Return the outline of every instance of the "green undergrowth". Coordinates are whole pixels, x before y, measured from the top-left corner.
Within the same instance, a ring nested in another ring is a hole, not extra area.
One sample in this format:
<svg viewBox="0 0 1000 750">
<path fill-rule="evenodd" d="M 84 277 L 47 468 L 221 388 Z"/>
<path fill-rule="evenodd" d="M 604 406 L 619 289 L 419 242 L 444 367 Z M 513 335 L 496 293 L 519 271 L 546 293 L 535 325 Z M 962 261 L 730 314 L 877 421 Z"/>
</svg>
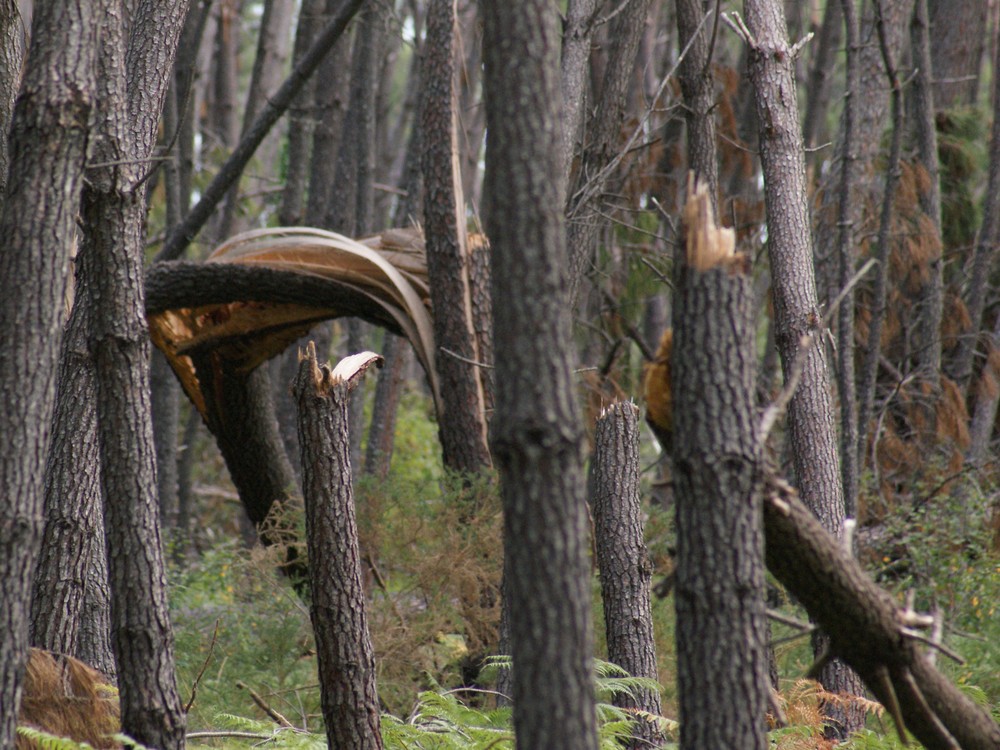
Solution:
<svg viewBox="0 0 1000 750">
<path fill-rule="evenodd" d="M 488 677 L 476 676 L 484 658 L 496 652 L 501 564 L 501 515 L 495 478 L 469 483 L 444 475 L 437 457 L 436 428 L 419 396 L 407 396 L 401 414 L 392 474 L 387 481 L 359 480 L 356 499 L 369 602 L 369 621 L 377 657 L 377 676 L 387 748 L 512 747 L 509 710 L 495 708 Z M 215 539 L 195 558 L 170 569 L 171 597 L 181 699 L 192 702 L 188 723 L 192 746 L 243 747 L 258 744 L 296 748 L 325 746 L 314 647 L 307 604 L 278 569 L 284 549 L 247 548 L 241 541 Z M 996 713 L 1000 698 L 1000 563 L 988 524 L 992 491 L 971 484 L 925 495 L 925 501 L 890 514 L 862 558 L 880 583 L 903 603 L 911 590 L 917 610 L 940 609 L 945 617 L 945 644 L 965 659 L 960 665 L 939 654 L 938 663 L 963 690 Z M 809 640 L 787 625 L 774 624 L 782 704 L 791 725 L 771 732 L 772 746 L 784 750 L 825 747 L 818 706 L 826 698 L 816 684 L 802 679 L 813 661 Z M 677 717 L 673 597 L 652 601 L 663 716 Z M 647 508 L 647 540 L 654 568 L 654 586 L 670 571 L 674 541 L 670 507 Z M 892 723 L 875 704 L 869 704 L 869 729 L 843 746 L 848 750 L 901 748 Z M 604 746 L 613 747 L 623 719 L 610 709 L 608 693 L 603 694 L 602 721 Z M 772 581 L 768 606 L 804 621 L 805 615 Z M 606 657 L 598 583 L 593 585 L 596 656 Z M 282 716 L 295 729 L 283 728 L 262 707 Z"/>
</svg>

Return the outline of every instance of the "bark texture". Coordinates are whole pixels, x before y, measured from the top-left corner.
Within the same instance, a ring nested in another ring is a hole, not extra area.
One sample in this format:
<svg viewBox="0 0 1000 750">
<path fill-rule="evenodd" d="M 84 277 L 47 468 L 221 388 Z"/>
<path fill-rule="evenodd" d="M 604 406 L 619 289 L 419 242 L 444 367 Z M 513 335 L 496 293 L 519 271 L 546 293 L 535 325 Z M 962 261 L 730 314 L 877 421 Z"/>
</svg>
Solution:
<svg viewBox="0 0 1000 750">
<path fill-rule="evenodd" d="M 32 28 L 33 40 L 24 81 L 10 127 L 8 189 L 0 215 L 0 233 L 5 245 L 0 255 L 0 330 L 4 331 L 4 350 L 0 360 L 0 469 L 0 707 L 0 749 L 13 747 L 22 680 L 27 659 L 32 580 L 43 532 L 43 476 L 48 449 L 70 256 L 74 241 L 90 114 L 95 94 L 93 73 L 97 46 L 97 14 L 89 0 L 61 3 L 44 3 L 35 9 Z"/>
<path fill-rule="evenodd" d="M 137 3 L 126 35 L 126 6 L 121 0 L 103 0 L 98 80 L 100 93 L 94 161 L 82 202 L 85 250 L 81 255 L 85 276 L 93 286 L 95 301 L 91 334 L 97 374 L 97 406 L 112 604 L 112 637 L 118 672 L 123 731 L 146 746 L 170 750 L 184 747 L 185 718 L 177 690 L 157 497 L 157 481 L 150 397 L 149 360 L 151 347 L 144 310 L 143 264 L 145 247 L 147 163 L 155 144 L 159 118 L 188 4 L 186 0 L 168 3 L 152 0 Z"/>
<path fill-rule="evenodd" d="M 33 646 L 83 659 L 109 676 L 114 676 L 115 668 L 110 646 L 110 602 L 102 609 L 86 608 L 88 586 L 92 580 L 106 591 L 108 586 L 97 423 L 95 362 L 89 344 L 91 298 L 87 280 L 78 273 L 77 292 L 64 336 L 58 378 L 52 441 L 45 466 L 45 524 L 41 555 L 35 577 L 32 603 L 31 642 Z M 99 643 L 82 644 L 81 630 L 91 634 L 102 629 L 106 635 Z M 95 653 L 100 646 L 108 648 L 103 654 Z"/>
<path fill-rule="evenodd" d="M 822 333 L 812 261 L 813 257 L 805 175 L 804 153 L 795 92 L 794 67 L 786 35 L 782 4 L 773 0 L 746 0 L 744 5 L 750 45 L 748 61 L 749 76 L 755 89 L 761 163 L 764 176 L 776 343 L 786 378 L 798 355 L 803 337 Z M 788 406 L 788 421 L 796 483 L 805 502 L 832 534 L 840 536 L 845 512 L 829 372 L 824 346 L 811 346 L 806 354 L 800 382 Z M 820 680 L 828 690 L 855 694 L 861 686 L 843 665 L 835 660 L 826 669 Z M 832 717 L 844 731 L 850 728 L 846 717 Z"/>
<path fill-rule="evenodd" d="M 483 4 L 485 78 L 488 138 L 484 190 L 484 212 L 493 255 L 494 345 L 496 360 L 496 405 L 491 439 L 500 473 L 505 514 L 506 594 L 510 599 L 515 733 L 519 747 L 582 750 L 597 748 L 586 538 L 587 525 L 581 460 L 582 428 L 571 375 L 574 360 L 567 295 L 567 262 L 564 228 L 558 68 L 561 36 L 555 7 L 543 0 Z"/>
<path fill-rule="evenodd" d="M 870 690 L 896 719 L 930 750 L 986 750 L 1000 745 L 1000 725 L 934 668 L 907 630 L 908 619 L 892 596 L 876 585 L 842 544 L 824 529 L 813 513 L 803 504 L 794 490 L 766 466 L 760 473 L 764 491 L 763 512 L 765 540 L 765 557 L 768 569 L 806 609 L 812 618 L 830 635 L 831 652 L 845 659 L 864 679 Z M 655 423 L 650 423 L 660 442 L 671 443 L 671 433 Z"/>
<path fill-rule="evenodd" d="M 300 359 L 300 367 L 292 386 L 298 409 L 299 442 L 302 447 L 303 489 L 311 590 L 310 614 L 316 639 L 323 712 L 329 747 L 363 750 L 380 750 L 382 744 L 379 728 L 379 705 L 376 691 L 374 654 L 368 629 L 352 485 L 347 410 L 352 382 L 335 379 L 327 366 L 318 367 L 314 346 Z"/>
<path fill-rule="evenodd" d="M 644 527 L 639 489 L 639 431 L 637 406 L 629 402 L 612 405 L 597 421 L 589 491 L 594 522 L 594 545 L 600 576 L 609 660 L 635 676 L 658 679 L 650 595 L 651 564 L 644 541 Z M 634 695 L 615 695 L 614 704 L 627 709 L 636 709 L 658 716 L 662 710 L 658 691 L 643 690 Z M 663 745 L 664 738 L 655 724 L 638 717 L 633 739 L 628 746 L 635 749 Z"/>
<path fill-rule="evenodd" d="M 672 365 L 674 404 L 673 478 L 675 483 L 677 544 L 675 605 L 681 749 L 737 747 L 761 750 L 768 746 L 763 718 L 767 707 L 767 633 L 764 600 L 763 540 L 759 480 L 760 449 L 756 432 L 755 357 L 752 279 L 747 257 L 731 255 L 735 239 L 731 231 L 716 229 L 708 195 L 703 190 L 689 197 L 684 216 L 687 260 L 680 274 L 675 310 Z M 717 260 L 708 260 L 704 250 L 723 253 Z"/>
<path fill-rule="evenodd" d="M 487 440 L 483 389 L 478 366 L 479 355 L 473 331 L 469 252 L 465 221 L 465 208 L 458 161 L 457 134 L 457 97 L 455 88 L 456 0 L 431 0 L 428 10 L 422 77 L 425 88 L 421 127 L 423 147 L 422 168 L 424 183 L 424 233 L 433 309 L 437 368 L 444 397 L 439 429 L 445 466 L 459 473 L 476 474 L 491 464 Z"/>
</svg>

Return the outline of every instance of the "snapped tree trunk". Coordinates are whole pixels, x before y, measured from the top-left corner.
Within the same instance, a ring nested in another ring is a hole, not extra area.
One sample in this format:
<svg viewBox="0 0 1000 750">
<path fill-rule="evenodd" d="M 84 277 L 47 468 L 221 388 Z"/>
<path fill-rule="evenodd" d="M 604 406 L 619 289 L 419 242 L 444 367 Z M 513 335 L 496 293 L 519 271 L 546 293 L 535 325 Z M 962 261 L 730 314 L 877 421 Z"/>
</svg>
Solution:
<svg viewBox="0 0 1000 750">
<path fill-rule="evenodd" d="M 513 668 L 513 717 L 518 746 L 526 748 L 591 750 L 597 747 L 592 660 L 589 577 L 586 550 L 587 527 L 582 470 L 582 427 L 571 374 L 573 363 L 563 208 L 565 203 L 559 130 L 560 98 L 558 72 L 561 33 L 555 7 L 544 0 L 515 3 L 488 3 L 481 6 L 484 18 L 485 97 L 488 135 L 484 189 L 484 215 L 491 244 L 496 398 L 491 441 L 500 474 L 505 517 L 505 595 L 509 598 Z"/>
<path fill-rule="evenodd" d="M 44 3 L 35 8 L 32 29 L 33 43 L 21 91 L 10 124 L 8 188 L 0 214 L 0 237 L 4 238 L 4 250 L 0 254 L 0 330 L 4 331 L 4 352 L 0 359 L 0 436 L 0 602 L 0 746 L 12 748 L 27 652 L 33 576 L 43 532 L 44 467 L 50 441 L 50 428 L 64 315 L 63 308 L 68 279 L 67 270 L 73 246 L 91 111 L 96 96 L 94 72 L 99 14 L 89 0 L 60 3 Z"/>
<path fill-rule="evenodd" d="M 684 211 L 684 258 L 675 301 L 672 367 L 674 408 L 673 475 L 676 491 L 677 560 L 675 602 L 681 749 L 737 747 L 762 749 L 768 747 L 764 721 L 768 695 L 767 632 L 764 599 L 763 541 L 759 473 L 761 451 L 756 431 L 755 348 L 752 277 L 747 256 L 734 254 L 735 236 L 731 230 L 718 230 L 705 185 L 690 193 Z"/>
<path fill-rule="evenodd" d="M 650 594 L 651 564 L 644 541 L 644 527 L 639 489 L 639 439 L 638 408 L 629 401 L 610 406 L 597 421 L 594 450 L 589 479 L 589 492 L 594 522 L 594 545 L 600 577 L 609 659 L 632 675 L 654 679 L 658 678 Z M 636 709 L 657 716 L 661 713 L 660 694 L 653 690 L 642 690 L 633 695 L 614 695 L 614 704 L 627 709 Z M 655 724 L 638 717 L 633 739 L 628 746 L 634 750 L 663 745 L 664 737 Z"/>
<path fill-rule="evenodd" d="M 767 465 L 759 467 L 757 482 L 762 483 L 765 556 L 768 569 L 806 609 L 812 619 L 830 636 L 830 654 L 843 658 L 861 676 L 901 729 L 905 725 L 929 750 L 985 750 L 1000 746 L 1000 726 L 991 717 L 987 709 L 979 706 L 937 671 L 919 647 L 913 631 L 914 613 L 901 609 L 892 596 L 877 587 L 842 543 L 824 529 L 811 510 L 802 503 L 796 492 Z M 672 391 L 669 368 L 656 369 L 653 382 L 646 380 L 647 408 L 653 410 L 648 395 Z M 646 417 L 661 444 L 670 445 L 674 442 L 671 421 L 654 412 Z M 767 431 L 760 429 L 764 440 Z"/>
<path fill-rule="evenodd" d="M 348 403 L 351 391 L 359 382 L 365 368 L 380 357 L 369 352 L 349 357 L 333 371 L 326 365 L 318 366 L 315 347 L 311 342 L 300 358 L 300 366 L 292 387 L 297 406 L 303 473 L 303 488 L 311 590 L 310 616 L 315 634 L 323 713 L 329 747 L 374 750 L 382 749 L 375 677 L 375 660 L 367 622 L 353 493 L 348 432 Z M 344 365 L 361 358 L 361 366 L 341 372 Z"/>
</svg>

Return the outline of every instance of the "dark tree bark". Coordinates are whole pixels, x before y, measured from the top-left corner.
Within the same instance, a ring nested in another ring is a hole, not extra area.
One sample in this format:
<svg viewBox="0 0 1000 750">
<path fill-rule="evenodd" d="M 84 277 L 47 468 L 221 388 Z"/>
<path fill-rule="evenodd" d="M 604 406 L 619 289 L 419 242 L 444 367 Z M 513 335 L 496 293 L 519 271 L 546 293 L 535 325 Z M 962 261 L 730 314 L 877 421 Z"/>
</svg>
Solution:
<svg viewBox="0 0 1000 750">
<path fill-rule="evenodd" d="M 375 660 L 367 622 L 353 493 L 348 433 L 348 404 L 350 392 L 360 379 L 358 372 L 342 377 L 317 364 L 315 348 L 311 343 L 300 362 L 300 368 L 292 386 L 298 409 L 299 442 L 302 447 L 303 488 L 311 589 L 310 615 L 315 633 L 322 702 L 329 748 L 380 749 L 379 708 L 375 677 Z"/>
<path fill-rule="evenodd" d="M 639 438 L 638 409 L 633 403 L 618 403 L 608 408 L 596 423 L 595 444 L 589 479 L 589 491 L 594 522 L 594 544 L 600 576 L 608 649 L 608 659 L 634 676 L 658 679 L 650 595 L 651 564 L 644 541 L 644 527 L 639 489 Z M 641 690 L 634 696 L 618 695 L 614 697 L 614 704 L 627 709 L 636 709 L 658 716 L 662 712 L 658 691 Z M 664 738 L 654 723 L 638 718 L 634 737 L 629 747 L 636 749 L 663 745 Z"/>
<path fill-rule="evenodd" d="M 108 634 L 101 643 L 81 648 L 81 630 L 85 628 L 84 615 L 98 615 L 98 621 L 89 624 L 89 634 L 100 629 L 110 634 L 110 610 L 108 601 L 103 611 L 85 609 L 89 580 L 95 579 L 107 589 L 107 565 L 104 536 L 103 499 L 100 482 L 100 460 L 97 427 L 95 362 L 89 344 L 90 320 L 90 282 L 78 273 L 77 291 L 63 340 L 52 432 L 53 436 L 45 468 L 45 523 L 41 555 L 35 577 L 32 603 L 31 642 L 33 646 L 83 659 L 82 650 L 94 657 L 94 646 L 105 645 L 109 650 L 97 659 L 84 660 L 112 677 L 115 670 Z"/>
<path fill-rule="evenodd" d="M 763 466 L 760 476 L 764 492 L 763 513 L 767 567 L 830 636 L 831 653 L 840 656 L 861 674 L 871 691 L 897 721 L 897 727 L 904 725 L 930 750 L 986 750 L 1000 745 L 1000 727 L 983 707 L 978 706 L 936 670 L 918 646 L 909 627 L 913 616 L 901 610 L 893 597 L 874 584 L 844 545 L 827 532 L 790 486 L 774 474 L 772 469 Z M 672 444 L 672 432 L 655 422 L 649 423 L 663 445 Z M 671 386 L 661 383 L 658 388 Z"/>
<path fill-rule="evenodd" d="M 787 42 L 782 5 L 774 0 L 744 0 L 749 48 L 748 71 L 755 90 L 768 228 L 768 253 L 771 267 L 776 341 L 786 378 L 798 355 L 803 337 L 818 334 L 821 323 L 812 263 L 812 247 L 805 174 L 803 146 L 796 101 L 792 53 Z M 829 532 L 838 536 L 843 532 L 844 504 L 829 372 L 823 347 L 813 346 L 805 354 L 800 383 L 791 400 L 787 411 L 796 483 L 805 502 Z M 820 680 L 829 691 L 856 694 L 861 689 L 856 677 L 840 662 L 834 661 L 827 666 Z M 851 730 L 847 721 L 841 720 L 841 730 Z"/>
<path fill-rule="evenodd" d="M 24 81 L 10 125 L 8 191 L 0 213 L 0 237 L 4 237 L 4 249 L 0 256 L 0 330 L 4 331 L 4 353 L 0 360 L 0 432 L 4 437 L 0 444 L 0 706 L 0 748 L 12 748 L 28 646 L 32 580 L 43 532 L 43 467 L 48 450 L 70 254 L 75 241 L 75 229 L 91 109 L 96 95 L 93 69 L 96 56 L 98 14 L 88 0 L 43 4 L 34 10 L 32 40 Z"/>
<path fill-rule="evenodd" d="M 652 0 L 632 0 L 611 21 L 609 31 L 611 46 L 595 114 L 592 121 L 587 124 L 580 170 L 568 201 L 567 243 L 570 266 L 570 304 L 575 305 L 583 279 L 596 251 L 598 238 L 607 223 L 604 217 L 605 192 L 610 188 L 615 171 L 613 162 L 620 154 L 626 111 L 626 101 L 639 44 Z"/>
<path fill-rule="evenodd" d="M 81 255 L 85 276 L 93 284 L 95 301 L 91 333 L 97 376 L 97 406 L 112 604 L 112 637 L 118 672 L 123 732 L 146 746 L 166 749 L 183 748 L 185 719 L 177 690 L 156 493 L 155 451 L 151 415 L 149 371 L 150 342 L 145 316 L 143 277 L 147 172 L 180 33 L 187 11 L 187 0 L 166 3 L 150 0 L 137 4 L 126 42 L 122 0 L 104 0 L 98 78 L 101 95 L 96 128 L 99 136 L 82 201 L 85 250 Z"/>
<path fill-rule="evenodd" d="M 208 408 L 207 426 L 214 435 L 249 518 L 261 533 L 263 542 L 272 543 L 281 541 L 281 528 L 263 527 L 274 504 L 286 502 L 293 497 L 297 484 L 296 476 L 286 453 L 276 422 L 269 375 L 265 367 L 259 367 L 248 373 L 235 372 L 233 367 L 210 355 L 196 356 L 195 360 Z M 227 415 L 225 420 L 216 419 L 219 414 Z M 210 403 L 219 398 L 217 405 Z"/>
<path fill-rule="evenodd" d="M 505 595 L 510 599 L 515 733 L 519 747 L 584 750 L 597 747 L 586 538 L 586 518 L 581 460 L 582 429 L 571 376 L 573 362 L 563 210 L 565 199 L 558 120 L 561 106 L 558 76 L 560 33 L 556 9 L 548 2 L 533 0 L 522 3 L 483 3 L 485 83 L 488 133 L 484 195 L 486 226 L 492 244 L 496 397 L 492 443 L 500 472 L 505 516 Z"/>
<path fill-rule="evenodd" d="M 734 254 L 735 236 L 730 230 L 717 230 L 709 198 L 703 187 L 689 198 L 684 211 L 685 259 L 680 275 L 674 313 L 673 357 L 674 433 L 685 438 L 673 441 L 677 542 L 676 589 L 678 680 L 682 750 L 715 747 L 767 748 L 764 722 L 768 690 L 761 500 L 758 473 L 761 456 L 756 427 L 755 358 L 752 278 L 747 257 Z"/>
<path fill-rule="evenodd" d="M 988 4 L 979 0 L 928 0 L 929 21 L 933 31 L 931 35 L 931 54 L 934 72 L 934 100 L 937 107 L 942 109 L 958 105 L 972 105 L 976 103 L 981 69 L 987 38 L 987 18 Z"/>
<path fill-rule="evenodd" d="M 709 194 L 716 210 L 718 206 L 718 163 L 714 116 L 715 96 L 709 49 L 712 27 L 711 23 L 705 23 L 704 4 L 698 0 L 677 0 L 678 47 L 688 51 L 679 66 L 678 75 L 684 100 L 684 112 L 687 131 L 687 146 L 688 168 L 709 187 Z"/>
<path fill-rule="evenodd" d="M 423 148 L 422 167 L 424 186 L 424 231 L 433 310 L 437 368 L 444 397 L 439 429 L 445 467 L 460 473 L 476 475 L 491 464 L 487 438 L 483 389 L 477 362 L 479 357 L 473 332 L 469 250 L 465 222 L 465 207 L 457 161 L 457 97 L 455 87 L 456 0 L 431 0 L 428 11 L 422 75 L 425 91 L 421 125 Z"/>
<path fill-rule="evenodd" d="M 19 88 L 25 47 L 23 28 L 25 22 L 20 13 L 17 0 L 0 0 L 0 209 L 6 192 L 6 186 L 9 163 L 9 153 L 8 136 L 10 132 L 15 100 Z"/>
</svg>

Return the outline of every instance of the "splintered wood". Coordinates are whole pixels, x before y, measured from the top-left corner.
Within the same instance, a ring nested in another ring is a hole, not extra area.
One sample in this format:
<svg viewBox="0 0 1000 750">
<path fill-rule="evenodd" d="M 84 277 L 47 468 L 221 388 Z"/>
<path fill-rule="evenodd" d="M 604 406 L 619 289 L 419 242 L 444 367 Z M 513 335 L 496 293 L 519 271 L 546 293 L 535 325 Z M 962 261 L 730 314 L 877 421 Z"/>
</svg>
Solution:
<svg viewBox="0 0 1000 750">
<path fill-rule="evenodd" d="M 699 271 L 706 271 L 717 266 L 743 258 L 735 252 L 735 234 L 732 229 L 717 227 L 711 200 L 706 184 L 695 181 L 692 173 L 688 181 L 688 197 L 683 210 L 683 222 L 687 265 Z"/>
</svg>

